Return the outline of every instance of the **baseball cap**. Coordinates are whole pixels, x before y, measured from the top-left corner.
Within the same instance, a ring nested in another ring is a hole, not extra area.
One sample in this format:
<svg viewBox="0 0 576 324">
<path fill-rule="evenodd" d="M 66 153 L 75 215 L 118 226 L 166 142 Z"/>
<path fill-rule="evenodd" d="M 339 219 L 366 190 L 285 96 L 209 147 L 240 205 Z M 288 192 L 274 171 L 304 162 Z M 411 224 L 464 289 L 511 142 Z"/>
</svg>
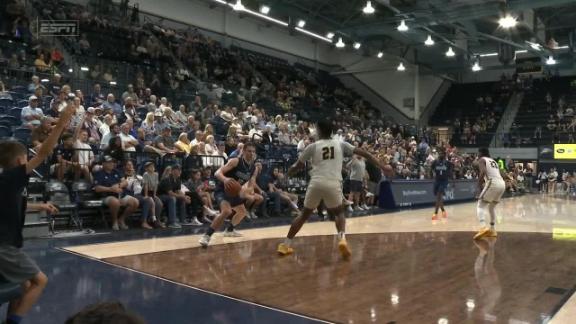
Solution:
<svg viewBox="0 0 576 324">
<path fill-rule="evenodd" d="M 38 100 L 38 97 L 34 95 L 33 95 L 29 97 L 29 101 L 36 100 Z"/>
<path fill-rule="evenodd" d="M 116 161 L 113 157 L 109 155 L 105 155 L 103 158 L 103 162 L 114 162 Z"/>
<path fill-rule="evenodd" d="M 94 107 L 90 107 L 85 111 L 88 113 L 94 114 L 96 109 Z"/>
<path fill-rule="evenodd" d="M 144 168 L 146 168 L 151 165 L 155 165 L 153 161 L 149 161 L 144 164 Z"/>
</svg>

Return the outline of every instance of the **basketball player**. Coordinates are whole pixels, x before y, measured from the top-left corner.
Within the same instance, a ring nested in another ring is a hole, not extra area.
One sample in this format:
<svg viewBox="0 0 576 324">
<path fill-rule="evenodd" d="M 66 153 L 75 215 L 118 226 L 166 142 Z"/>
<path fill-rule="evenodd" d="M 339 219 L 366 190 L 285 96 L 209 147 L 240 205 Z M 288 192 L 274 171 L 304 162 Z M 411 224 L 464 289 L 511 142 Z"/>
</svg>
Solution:
<svg viewBox="0 0 576 324">
<path fill-rule="evenodd" d="M 306 161 L 310 161 L 312 166 L 310 182 L 307 189 L 303 209 L 300 216 L 294 220 L 285 241 L 278 246 L 277 252 L 281 255 L 287 255 L 293 253 L 292 240 L 322 200 L 329 213 L 334 216 L 339 240 L 338 247 L 343 257 L 347 258 L 352 254 L 345 238 L 345 220 L 343 206 L 342 181 L 342 168 L 344 156 L 350 156 L 356 154 L 365 158 L 371 163 L 380 166 L 383 170 L 384 166 L 376 158 L 367 152 L 352 145 L 332 138 L 333 129 L 330 121 L 322 120 L 317 123 L 317 128 L 319 140 L 307 146 L 295 164 L 290 167 L 288 172 L 291 176 L 298 170 L 304 167 Z"/>
<path fill-rule="evenodd" d="M 495 237 L 498 236 L 494 227 L 496 217 L 495 212 L 495 208 L 502 196 L 505 190 L 505 183 L 500 173 L 500 170 L 497 162 L 490 157 L 488 148 L 480 148 L 478 161 L 479 165 L 479 186 L 484 189 L 480 192 L 477 208 L 477 215 L 482 229 L 474 236 L 475 241 L 484 237 Z M 485 217 L 487 212 L 490 214 L 490 227 L 487 226 Z"/>
<path fill-rule="evenodd" d="M 200 245 L 204 247 L 208 246 L 212 235 L 220 228 L 226 219 L 231 218 L 230 223 L 226 229 L 224 235 L 229 237 L 242 236 L 234 230 L 235 228 L 248 213 L 244 204 L 248 202 L 248 209 L 252 209 L 254 205 L 262 202 L 263 198 L 261 195 L 254 193 L 249 189 L 254 186 L 248 183 L 254 184 L 257 176 L 260 170 L 255 164 L 256 156 L 256 149 L 254 143 L 245 143 L 243 151 L 239 157 L 229 159 L 227 163 L 216 171 L 215 175 L 218 181 L 219 181 L 215 191 L 215 197 L 216 201 L 220 207 L 220 213 L 213 221 L 206 233 L 199 240 Z M 234 179 L 244 187 L 238 197 L 232 197 L 226 194 L 225 189 L 228 183 Z"/>
<path fill-rule="evenodd" d="M 10 302 L 5 324 L 17 324 L 21 322 L 23 316 L 30 310 L 42 293 L 47 283 L 47 277 L 38 267 L 35 262 L 22 251 L 23 241 L 23 228 L 25 220 L 25 214 L 27 207 L 27 187 L 30 175 L 53 151 L 61 134 L 70 121 L 75 112 L 76 107 L 71 103 L 62 111 L 58 121 L 44 142 L 40 145 L 36 155 L 28 161 L 28 152 L 25 146 L 16 141 L 0 141 L 0 205 L 2 209 L 0 220 L 0 277 L 9 282 L 22 285 L 24 291 L 21 297 Z M 29 206 L 35 209 L 56 212 L 53 208 L 47 205 L 36 206 Z"/>
<path fill-rule="evenodd" d="M 434 174 L 435 178 L 433 192 L 436 198 L 435 210 L 431 220 L 438 220 L 438 210 L 441 209 L 443 218 L 447 218 L 447 214 L 444 208 L 444 203 L 443 199 L 444 195 L 449 183 L 449 179 L 451 178 L 453 167 L 452 163 L 446 159 L 446 153 L 443 149 L 439 151 L 439 155 L 437 159 L 433 161 L 431 168 Z"/>
</svg>

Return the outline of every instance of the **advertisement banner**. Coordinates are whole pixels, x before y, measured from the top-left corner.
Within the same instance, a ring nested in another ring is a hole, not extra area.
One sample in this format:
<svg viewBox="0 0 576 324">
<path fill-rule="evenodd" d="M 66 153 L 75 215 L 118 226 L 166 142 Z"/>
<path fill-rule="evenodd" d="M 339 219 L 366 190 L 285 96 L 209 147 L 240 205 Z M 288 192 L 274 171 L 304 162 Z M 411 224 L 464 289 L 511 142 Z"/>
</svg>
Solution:
<svg viewBox="0 0 576 324">
<path fill-rule="evenodd" d="M 576 160 L 576 144 L 554 144 L 554 159 L 571 159 Z"/>
<path fill-rule="evenodd" d="M 435 198 L 433 193 L 434 181 L 394 181 L 389 183 L 389 187 L 384 190 L 390 194 L 384 195 L 381 205 L 386 204 L 388 208 L 393 204 L 396 208 L 430 204 L 434 204 Z M 444 198 L 445 201 L 462 201 L 474 199 L 477 189 L 477 181 L 473 180 L 458 180 L 451 181 L 445 193 Z"/>
</svg>

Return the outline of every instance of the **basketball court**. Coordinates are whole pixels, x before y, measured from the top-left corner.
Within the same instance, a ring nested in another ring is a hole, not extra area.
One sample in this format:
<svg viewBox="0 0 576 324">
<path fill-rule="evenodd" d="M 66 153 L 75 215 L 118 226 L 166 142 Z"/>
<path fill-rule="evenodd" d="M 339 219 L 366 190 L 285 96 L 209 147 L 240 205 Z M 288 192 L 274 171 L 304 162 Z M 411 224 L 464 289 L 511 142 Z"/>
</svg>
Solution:
<svg viewBox="0 0 576 324">
<path fill-rule="evenodd" d="M 532 323 L 567 323 L 576 310 L 576 301 L 570 298 L 575 288 L 576 260 L 570 257 L 576 253 L 575 228 L 571 200 L 540 195 L 528 195 L 504 200 L 498 208 L 499 238 L 475 242 L 471 239 L 476 226 L 475 203 L 467 203 L 448 206 L 448 220 L 430 222 L 430 209 L 407 210 L 348 219 L 348 239 L 354 254 L 349 261 L 342 261 L 337 250 L 333 224 L 329 222 L 307 223 L 294 242 L 295 255 L 278 257 L 274 249 L 288 231 L 287 224 L 242 230 L 243 238 L 225 238 L 217 234 L 208 250 L 198 247 L 199 234 L 174 232 L 164 237 L 146 237 L 147 233 L 135 231 L 123 237 L 106 235 L 64 240 L 32 241 L 26 248 L 51 278 L 45 296 L 29 317 L 32 322 L 62 323 L 67 314 L 102 299 L 120 300 L 151 323 L 463 323 L 471 322 Z"/>
</svg>

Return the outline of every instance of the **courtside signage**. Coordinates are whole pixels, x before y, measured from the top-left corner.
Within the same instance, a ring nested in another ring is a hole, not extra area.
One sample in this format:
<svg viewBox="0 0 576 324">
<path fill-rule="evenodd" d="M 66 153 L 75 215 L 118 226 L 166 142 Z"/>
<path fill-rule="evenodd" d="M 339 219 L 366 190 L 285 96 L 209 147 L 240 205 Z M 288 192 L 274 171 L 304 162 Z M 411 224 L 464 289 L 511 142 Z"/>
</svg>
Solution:
<svg viewBox="0 0 576 324">
<path fill-rule="evenodd" d="M 554 144 L 554 159 L 576 159 L 576 144 Z"/>
</svg>

